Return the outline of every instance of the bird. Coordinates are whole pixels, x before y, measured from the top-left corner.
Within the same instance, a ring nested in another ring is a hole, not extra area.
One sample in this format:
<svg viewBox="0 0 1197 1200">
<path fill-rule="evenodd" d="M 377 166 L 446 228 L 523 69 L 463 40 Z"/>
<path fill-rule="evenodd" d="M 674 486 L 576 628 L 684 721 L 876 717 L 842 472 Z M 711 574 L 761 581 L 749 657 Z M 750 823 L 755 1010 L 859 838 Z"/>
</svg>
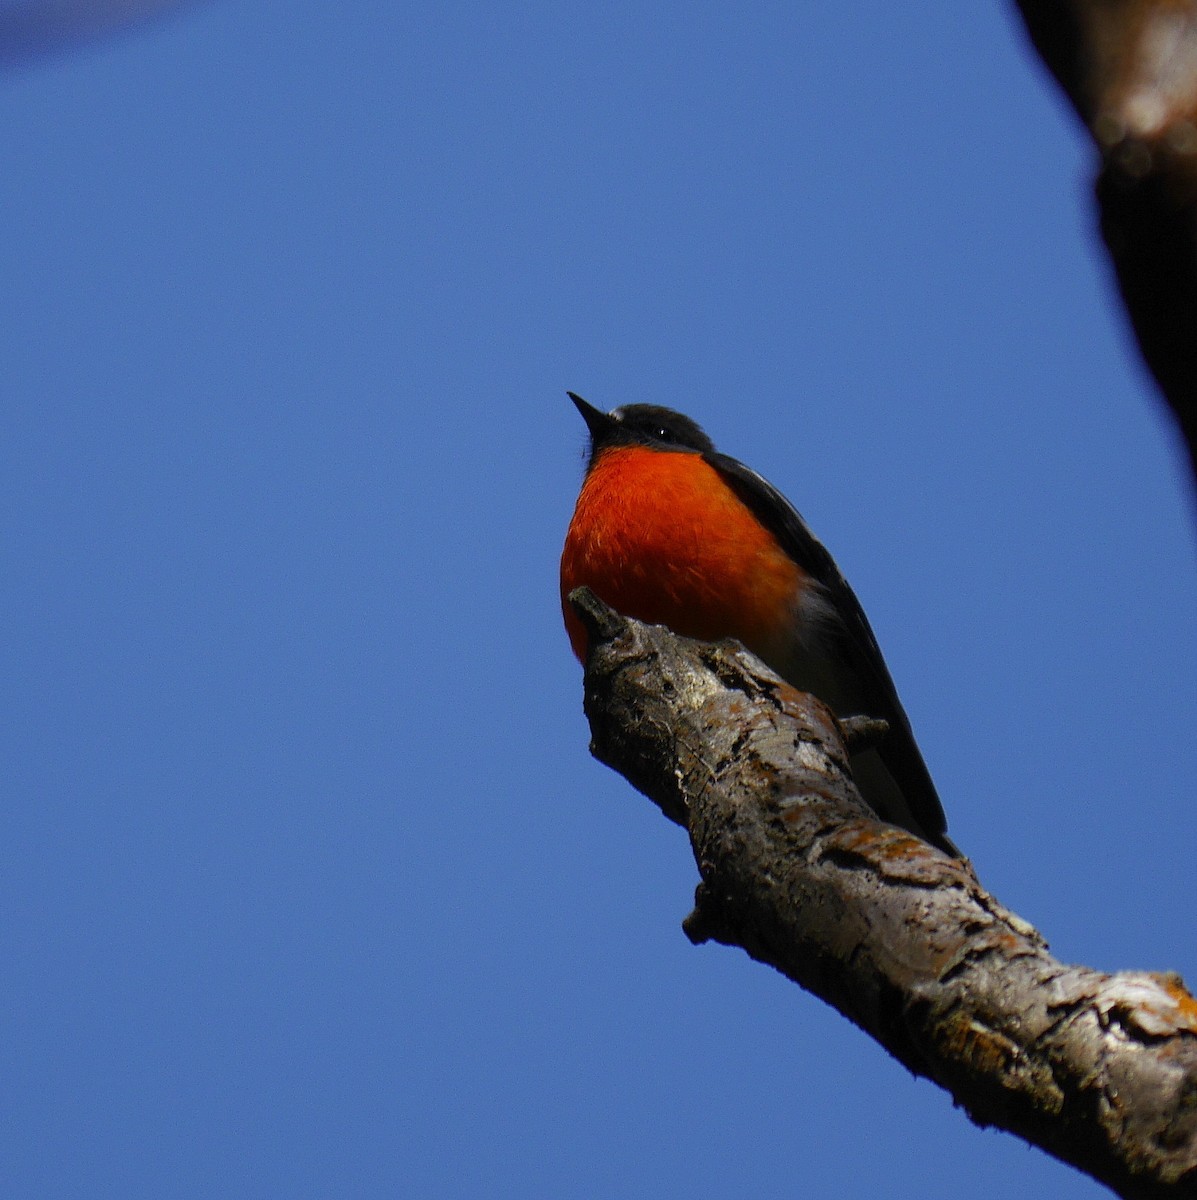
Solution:
<svg viewBox="0 0 1197 1200">
<path fill-rule="evenodd" d="M 880 819 L 901 827 L 953 857 L 964 857 L 947 835 L 944 811 L 868 619 L 833 558 L 782 493 L 751 468 L 719 451 L 697 422 L 673 409 L 653 404 L 632 403 L 606 412 L 567 392 L 588 427 L 589 441 L 584 478 L 565 541 L 560 564 L 561 602 L 566 629 L 575 655 L 585 665 L 588 635 L 567 597 L 583 585 L 620 613 L 704 642 L 735 638 L 790 684 L 821 699 L 840 719 L 858 715 L 885 720 L 889 728 L 880 740 L 852 757 L 853 777 L 863 798 Z"/>
</svg>

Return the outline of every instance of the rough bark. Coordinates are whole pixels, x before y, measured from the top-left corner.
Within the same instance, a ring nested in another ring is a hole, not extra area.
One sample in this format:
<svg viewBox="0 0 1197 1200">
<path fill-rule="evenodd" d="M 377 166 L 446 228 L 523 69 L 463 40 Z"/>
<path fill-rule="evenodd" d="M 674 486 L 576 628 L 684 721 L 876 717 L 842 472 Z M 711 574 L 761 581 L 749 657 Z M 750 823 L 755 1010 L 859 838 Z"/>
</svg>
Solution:
<svg viewBox="0 0 1197 1200">
<path fill-rule="evenodd" d="M 1018 5 L 1034 44 L 1091 135 L 1101 157 L 1096 186 L 1102 231 L 1141 351 L 1177 419 L 1188 446 L 1191 466 L 1197 475 L 1197 0 L 1020 0 Z"/>
<path fill-rule="evenodd" d="M 617 770 L 688 831 L 702 881 L 685 932 L 694 941 L 712 940 L 740 946 L 837 1008 L 914 1072 L 942 1085 L 978 1124 L 1007 1128 L 1131 1198 L 1197 1195 L 1197 1004 L 1177 976 L 1130 972 L 1112 975 L 1056 961 L 1039 934 L 984 891 L 971 867 L 874 818 L 852 785 L 841 727 L 820 702 L 791 688 L 735 643 L 703 645 L 618 616 L 583 588 L 570 597 L 590 632 L 585 699 L 594 755 Z M 865 722 L 846 731 L 857 741 L 878 737 L 876 723 Z"/>
</svg>

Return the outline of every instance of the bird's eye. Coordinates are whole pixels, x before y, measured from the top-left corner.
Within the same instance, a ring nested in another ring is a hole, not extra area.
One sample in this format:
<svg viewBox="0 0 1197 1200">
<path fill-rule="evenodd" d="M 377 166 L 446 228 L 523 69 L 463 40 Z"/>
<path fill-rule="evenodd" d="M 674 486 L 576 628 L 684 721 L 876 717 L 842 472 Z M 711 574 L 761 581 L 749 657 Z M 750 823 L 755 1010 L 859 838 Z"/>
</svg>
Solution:
<svg viewBox="0 0 1197 1200">
<path fill-rule="evenodd" d="M 674 431 L 665 426 L 659 425 L 651 430 L 651 435 L 655 440 L 666 443 L 674 443 L 678 441 L 677 436 Z"/>
</svg>

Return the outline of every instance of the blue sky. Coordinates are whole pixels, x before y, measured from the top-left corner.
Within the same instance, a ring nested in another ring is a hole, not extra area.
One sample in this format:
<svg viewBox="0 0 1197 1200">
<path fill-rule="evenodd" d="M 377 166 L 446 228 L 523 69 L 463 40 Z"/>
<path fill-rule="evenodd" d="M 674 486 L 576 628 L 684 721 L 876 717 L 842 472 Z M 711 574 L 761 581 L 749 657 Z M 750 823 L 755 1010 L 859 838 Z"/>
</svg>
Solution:
<svg viewBox="0 0 1197 1200">
<path fill-rule="evenodd" d="M 1132 347 L 1093 228 L 1086 143 L 1025 45 L 1010 6 L 589 5 L 397 6 L 224 0 L 66 51 L 25 57 L 0 79 L 0 345 L 7 429 L 0 445 L 4 825 L 0 936 L 4 960 L 5 1194 L 28 1197 L 632 1196 L 780 1195 L 1083 1198 L 1105 1191 L 1007 1135 L 981 1131 L 828 1008 L 734 949 L 689 946 L 680 930 L 697 874 L 682 832 L 587 754 L 580 677 L 559 621 L 556 562 L 581 473 L 584 432 L 566 388 L 604 407 L 644 400 L 680 407 L 787 493 L 833 551 L 871 617 L 944 800 L 951 832 L 1001 899 L 1044 931 L 1060 957 L 1101 967 L 1197 970 L 1191 922 L 1197 577 L 1190 496 L 1175 438 Z"/>
</svg>

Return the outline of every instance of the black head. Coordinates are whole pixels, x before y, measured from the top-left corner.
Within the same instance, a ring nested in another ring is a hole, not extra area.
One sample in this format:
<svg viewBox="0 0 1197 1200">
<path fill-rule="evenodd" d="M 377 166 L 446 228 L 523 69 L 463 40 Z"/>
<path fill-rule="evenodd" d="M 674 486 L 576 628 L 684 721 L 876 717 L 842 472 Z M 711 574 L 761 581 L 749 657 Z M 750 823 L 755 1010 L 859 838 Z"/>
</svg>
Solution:
<svg viewBox="0 0 1197 1200">
<path fill-rule="evenodd" d="M 589 461 L 592 465 L 599 451 L 620 445 L 648 445 L 667 450 L 690 451 L 706 454 L 714 452 L 714 445 L 696 422 L 682 414 L 662 406 L 639 404 L 623 406 L 606 413 L 592 406 L 576 394 L 568 394 L 586 422 L 591 440 Z"/>
</svg>

